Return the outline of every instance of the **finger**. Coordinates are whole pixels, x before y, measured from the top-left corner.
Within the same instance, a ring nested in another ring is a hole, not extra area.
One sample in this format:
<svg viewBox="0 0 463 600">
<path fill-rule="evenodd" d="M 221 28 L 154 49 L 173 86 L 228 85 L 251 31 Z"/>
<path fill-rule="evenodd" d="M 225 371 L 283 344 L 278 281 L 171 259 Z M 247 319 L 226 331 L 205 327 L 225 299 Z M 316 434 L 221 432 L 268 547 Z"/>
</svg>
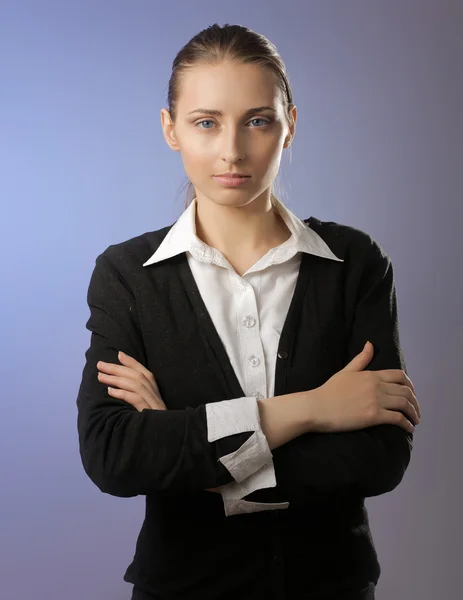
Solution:
<svg viewBox="0 0 463 600">
<path fill-rule="evenodd" d="M 130 391 L 139 393 L 144 396 L 144 392 L 149 392 L 148 383 L 146 380 L 139 377 L 134 378 L 133 373 L 122 371 L 123 375 L 103 373 L 104 372 L 98 373 L 98 380 L 104 383 L 108 383 L 109 385 Z"/>
<path fill-rule="evenodd" d="M 373 357 L 374 351 L 373 346 L 371 342 L 367 342 L 362 351 L 353 358 L 342 370 L 345 371 L 355 372 L 364 370 L 371 361 Z"/>
<path fill-rule="evenodd" d="M 126 362 L 131 364 L 123 365 L 119 365 L 112 363 L 107 363 L 100 360 L 97 364 L 98 370 L 105 373 L 122 377 L 138 378 L 143 377 L 148 385 L 152 390 L 154 394 L 160 395 L 158 387 L 150 371 L 148 371 L 136 360 L 126 355 L 121 355 L 120 362 Z"/>
<path fill-rule="evenodd" d="M 382 400 L 382 404 L 383 408 L 390 410 L 404 413 L 409 420 L 416 425 L 420 422 L 418 414 L 413 404 L 406 397 L 402 396 L 385 395 Z"/>
<path fill-rule="evenodd" d="M 388 369 L 379 371 L 377 371 L 383 381 L 386 381 L 390 383 L 398 383 L 406 385 L 415 392 L 414 386 L 411 380 L 408 376 L 403 370 L 397 369 Z"/>
<path fill-rule="evenodd" d="M 404 385 L 408 387 L 412 390 L 414 400 L 412 400 L 416 408 L 418 414 L 421 418 L 421 410 L 416 395 L 416 391 L 413 383 L 407 374 L 403 371 L 402 372 L 403 380 L 402 385 Z"/>
<path fill-rule="evenodd" d="M 380 418 L 380 422 L 386 424 L 390 424 L 398 426 L 410 433 L 414 433 L 415 428 L 411 422 L 400 412 L 388 410 L 384 410 L 386 411 L 382 411 Z"/>
<path fill-rule="evenodd" d="M 142 398 L 136 395 L 132 395 L 124 390 L 113 388 L 108 388 L 108 394 L 114 397 L 124 401 L 133 406 L 140 412 L 144 409 L 151 409 L 148 403 Z"/>
<path fill-rule="evenodd" d="M 144 408 L 152 410 L 166 410 L 166 408 L 162 401 L 158 404 L 155 400 L 148 398 L 149 399 L 144 398 L 138 394 L 121 389 L 111 388 L 111 394 L 129 403 L 137 408 L 141 407 L 140 410 Z M 109 388 L 108 391 L 109 394 Z"/>
<path fill-rule="evenodd" d="M 122 390 L 136 394 L 145 400 L 152 409 L 160 409 L 158 398 L 143 384 L 145 383 L 137 379 L 120 377 L 101 373 L 98 377 L 99 380 L 104 383 Z"/>
<path fill-rule="evenodd" d="M 157 393 L 155 388 L 139 369 L 136 369 L 132 366 L 127 366 L 119 365 L 111 363 L 107 363 L 100 361 L 97 365 L 98 370 L 106 374 L 130 378 L 139 379 L 143 377 L 146 381 L 147 385 L 152 388 L 153 393 Z"/>
<path fill-rule="evenodd" d="M 411 389 L 416 398 L 416 394 L 414 386 L 412 382 L 408 376 L 403 370 L 397 369 L 392 369 L 388 370 L 382 370 L 377 372 L 381 380 L 390 383 L 396 383 L 400 384 L 405 385 Z M 419 404 L 416 399 L 416 403 L 414 402 L 419 416 L 421 416 L 421 412 Z"/>
<path fill-rule="evenodd" d="M 132 357 L 120 351 L 118 357 L 121 362 L 125 365 L 132 367 L 136 370 L 143 374 L 153 387 L 154 391 L 160 395 L 157 383 L 152 372 L 148 370 L 145 366 Z"/>
<path fill-rule="evenodd" d="M 408 387 L 416 394 L 413 382 L 411 380 L 407 374 L 403 370 L 399 370 L 399 372 L 398 376 L 402 378 L 402 381 L 401 381 L 397 383 L 402 383 L 402 385 L 406 385 Z"/>
<path fill-rule="evenodd" d="M 402 396 L 408 399 L 413 406 L 419 419 L 420 417 L 420 411 L 418 402 L 415 393 L 406 384 L 402 384 L 390 383 L 386 384 L 382 383 L 385 393 L 389 395 L 396 396 Z"/>
</svg>

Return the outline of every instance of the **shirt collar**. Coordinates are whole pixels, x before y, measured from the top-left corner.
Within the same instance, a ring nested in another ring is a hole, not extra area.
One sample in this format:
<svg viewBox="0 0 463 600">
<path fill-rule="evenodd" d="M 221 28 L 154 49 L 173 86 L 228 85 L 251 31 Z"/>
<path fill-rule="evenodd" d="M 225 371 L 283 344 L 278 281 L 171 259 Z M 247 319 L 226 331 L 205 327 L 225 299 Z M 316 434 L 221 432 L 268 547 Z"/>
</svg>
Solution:
<svg viewBox="0 0 463 600">
<path fill-rule="evenodd" d="M 142 265 L 147 266 L 175 256 L 181 253 L 189 251 L 194 256 L 200 260 L 206 255 L 210 254 L 210 247 L 197 237 L 196 230 L 196 197 L 193 200 L 170 229 L 155 253 Z M 344 262 L 334 254 L 324 240 L 312 229 L 295 215 L 282 203 L 276 198 L 276 208 L 290 231 L 292 235 L 282 244 L 273 249 L 274 255 L 272 259 L 272 263 L 282 262 L 284 258 L 297 252 L 304 252 L 340 262 Z"/>
</svg>

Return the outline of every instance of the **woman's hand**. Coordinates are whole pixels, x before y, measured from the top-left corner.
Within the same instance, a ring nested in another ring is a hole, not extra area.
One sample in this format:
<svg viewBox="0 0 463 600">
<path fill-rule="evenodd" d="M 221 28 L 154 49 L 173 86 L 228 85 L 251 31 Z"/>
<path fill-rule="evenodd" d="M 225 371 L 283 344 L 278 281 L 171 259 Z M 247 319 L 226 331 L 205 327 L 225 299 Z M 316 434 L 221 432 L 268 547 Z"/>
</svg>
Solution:
<svg viewBox="0 0 463 600">
<path fill-rule="evenodd" d="M 126 401 L 140 411 L 144 409 L 163 410 L 167 410 L 166 406 L 163 401 L 153 374 L 135 359 L 119 351 L 118 357 L 122 365 L 98 361 L 97 366 L 99 371 L 98 376 L 99 381 L 109 385 L 108 392 L 113 397 Z"/>
<path fill-rule="evenodd" d="M 372 343 L 368 342 L 363 350 L 349 364 L 316 390 L 316 406 L 314 406 L 315 422 L 315 430 L 326 432 L 334 432 L 356 430 L 380 424 L 392 424 L 411 432 L 415 430 L 413 424 L 419 423 L 421 415 L 413 384 L 404 371 L 397 369 L 374 371 L 363 371 L 373 358 L 374 351 Z"/>
</svg>

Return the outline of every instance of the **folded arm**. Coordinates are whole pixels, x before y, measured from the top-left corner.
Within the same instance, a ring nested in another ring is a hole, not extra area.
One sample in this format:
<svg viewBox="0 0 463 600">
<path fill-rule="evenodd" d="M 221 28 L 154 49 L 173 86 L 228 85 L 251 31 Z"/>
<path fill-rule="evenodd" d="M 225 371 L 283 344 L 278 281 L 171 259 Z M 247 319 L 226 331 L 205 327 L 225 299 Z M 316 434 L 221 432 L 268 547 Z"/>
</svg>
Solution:
<svg viewBox="0 0 463 600">
<path fill-rule="evenodd" d="M 376 496 L 393 490 L 401 481 L 410 461 L 413 435 L 398 426 L 385 424 L 354 431 L 331 433 L 306 433 L 273 450 L 273 460 L 276 476 L 277 486 L 276 490 L 260 490 L 246 499 L 272 502 L 285 500 L 302 504 L 317 495 L 325 493 L 354 494 L 364 497 Z M 374 344 L 374 357 L 366 369 L 374 371 L 386 369 L 399 369 L 407 371 L 399 340 L 397 302 L 392 263 L 373 240 L 368 250 L 369 258 L 359 279 L 358 294 L 355 302 L 345 364 L 349 363 L 362 349 L 367 339 Z"/>
<path fill-rule="evenodd" d="M 104 492 L 117 496 L 128 497 L 160 490 L 181 491 L 198 491 L 244 480 L 259 470 L 271 460 L 271 453 L 265 437 L 260 430 L 257 403 L 254 397 L 230 400 L 179 410 L 144 410 L 140 412 L 127 403 L 109 395 L 105 384 L 99 382 L 97 364 L 99 360 L 118 364 L 118 350 L 124 352 L 146 366 L 142 337 L 134 308 L 135 301 L 132 293 L 106 252 L 98 257 L 90 282 L 87 297 L 91 315 L 86 325 L 92 334 L 77 398 L 79 446 L 84 469 L 93 482 Z"/>
</svg>

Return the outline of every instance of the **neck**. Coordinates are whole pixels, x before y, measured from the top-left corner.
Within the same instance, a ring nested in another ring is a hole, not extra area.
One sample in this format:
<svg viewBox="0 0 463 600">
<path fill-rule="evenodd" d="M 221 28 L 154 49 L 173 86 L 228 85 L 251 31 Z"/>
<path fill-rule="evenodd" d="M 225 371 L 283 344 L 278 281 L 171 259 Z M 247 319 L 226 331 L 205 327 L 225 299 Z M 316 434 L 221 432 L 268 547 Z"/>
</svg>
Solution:
<svg viewBox="0 0 463 600">
<path fill-rule="evenodd" d="M 196 196 L 196 235 L 206 244 L 220 251 L 226 256 L 241 254 L 254 254 L 260 252 L 264 253 L 270 249 L 281 244 L 289 238 L 290 232 L 286 225 L 272 205 L 269 195 L 263 195 L 245 206 L 227 206 L 216 203 L 205 197 Z"/>
</svg>

